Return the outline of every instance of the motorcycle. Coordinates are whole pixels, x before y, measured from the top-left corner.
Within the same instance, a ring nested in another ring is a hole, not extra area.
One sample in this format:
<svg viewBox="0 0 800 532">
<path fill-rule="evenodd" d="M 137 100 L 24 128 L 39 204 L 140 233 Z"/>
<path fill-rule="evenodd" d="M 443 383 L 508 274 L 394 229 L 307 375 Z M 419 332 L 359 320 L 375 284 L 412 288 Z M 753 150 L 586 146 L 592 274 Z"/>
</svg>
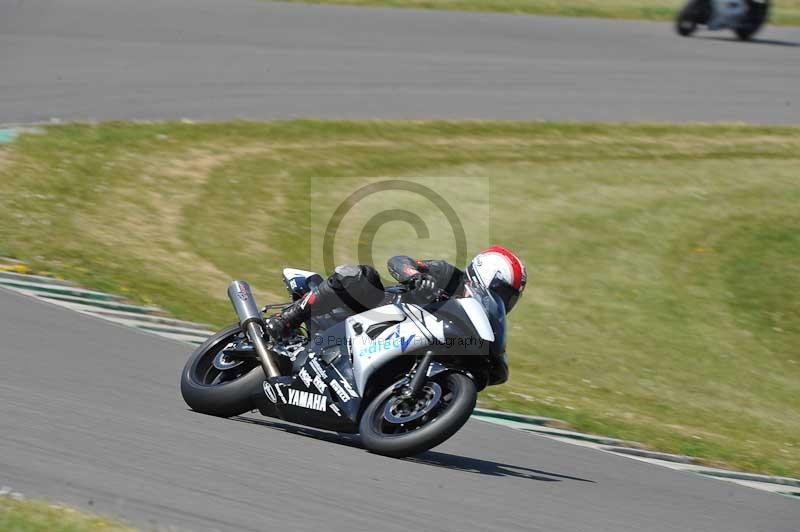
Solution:
<svg viewBox="0 0 800 532">
<path fill-rule="evenodd" d="M 227 289 L 239 322 L 215 334 L 193 352 L 182 371 L 181 390 L 185 403 L 197 412 L 229 418 L 256 409 L 263 415 L 311 427 L 343 433 L 359 433 L 364 447 L 374 453 L 395 457 L 417 455 L 447 440 L 465 424 L 475 407 L 478 390 L 507 381 L 505 309 L 501 300 L 488 291 L 472 286 L 472 297 L 450 298 L 440 294 L 431 302 L 416 300 L 416 293 L 403 285 L 388 287 L 382 306 L 356 314 L 341 309 L 311 319 L 279 343 L 264 333 L 265 314 L 287 305 L 268 305 L 259 310 L 248 283 L 234 280 Z M 296 301 L 324 280 L 317 273 L 285 268 L 282 276 L 292 299 Z"/>
<path fill-rule="evenodd" d="M 769 0 L 689 0 L 678 14 L 676 21 L 676 32 L 683 36 L 689 36 L 694 33 L 699 25 L 706 25 L 709 30 L 732 29 L 740 40 L 748 40 L 760 29 L 767 19 L 769 8 Z"/>
</svg>

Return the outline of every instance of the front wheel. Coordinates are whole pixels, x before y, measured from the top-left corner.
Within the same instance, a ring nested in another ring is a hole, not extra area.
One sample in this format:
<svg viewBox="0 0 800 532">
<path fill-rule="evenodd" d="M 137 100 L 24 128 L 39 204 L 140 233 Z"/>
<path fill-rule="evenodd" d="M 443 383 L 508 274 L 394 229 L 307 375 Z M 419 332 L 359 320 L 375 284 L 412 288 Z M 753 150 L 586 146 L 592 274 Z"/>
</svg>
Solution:
<svg viewBox="0 0 800 532">
<path fill-rule="evenodd" d="M 476 404 L 477 390 L 474 382 L 466 375 L 455 372 L 447 372 L 434 377 L 425 383 L 419 395 L 413 398 L 404 398 L 401 394 L 401 387 L 394 385 L 389 387 L 371 401 L 363 413 L 359 426 L 363 445 L 371 452 L 392 457 L 404 457 L 419 454 L 440 444 L 452 436 L 466 423 Z"/>
<path fill-rule="evenodd" d="M 743 23 L 733 30 L 741 41 L 748 41 L 755 33 L 759 31 L 762 26 L 767 19 L 768 9 L 768 4 L 765 0 L 764 2 L 749 2 L 749 10 Z"/>
</svg>

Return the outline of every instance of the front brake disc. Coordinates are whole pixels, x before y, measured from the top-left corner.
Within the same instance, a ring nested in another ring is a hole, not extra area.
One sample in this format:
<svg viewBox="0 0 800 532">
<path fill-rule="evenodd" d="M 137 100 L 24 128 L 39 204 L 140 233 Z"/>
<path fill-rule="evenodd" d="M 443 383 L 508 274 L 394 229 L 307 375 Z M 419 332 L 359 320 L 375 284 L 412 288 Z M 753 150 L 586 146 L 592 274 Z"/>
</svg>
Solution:
<svg viewBox="0 0 800 532">
<path fill-rule="evenodd" d="M 442 395 L 442 391 L 440 385 L 435 382 L 428 382 L 424 386 L 419 397 L 404 398 L 395 396 L 389 401 L 384 409 L 384 419 L 393 424 L 406 424 L 422 417 L 434 409 L 440 402 Z"/>
</svg>

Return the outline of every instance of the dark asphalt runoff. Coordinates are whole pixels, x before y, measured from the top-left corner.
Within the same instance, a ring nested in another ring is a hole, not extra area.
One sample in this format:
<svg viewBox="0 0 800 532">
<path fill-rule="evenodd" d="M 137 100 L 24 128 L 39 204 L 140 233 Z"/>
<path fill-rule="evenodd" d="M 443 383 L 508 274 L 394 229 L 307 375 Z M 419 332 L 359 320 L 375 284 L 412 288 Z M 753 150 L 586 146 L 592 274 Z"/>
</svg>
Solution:
<svg viewBox="0 0 800 532">
<path fill-rule="evenodd" d="M 800 517 L 800 501 L 559 442 L 473 420 L 451 440 L 414 460 L 397 460 L 369 454 L 355 445 L 357 440 L 253 416 L 227 420 L 187 411 L 178 389 L 180 371 L 191 348 L 183 344 L 111 324 L 0 289 L 0 484 L 33 497 L 50 498 L 124 520 L 143 528 L 249 531 L 407 531 L 686 532 L 796 532 Z"/>
<path fill-rule="evenodd" d="M 729 31 L 701 33 L 699 38 L 678 38 L 670 24 L 406 10 L 276 4 L 251 0 L 0 0 L 0 123 L 60 120 L 157 119 L 267 119 L 301 117 L 342 118 L 449 118 L 599 121 L 733 121 L 800 124 L 800 28 L 767 28 L 754 43 L 736 42 Z"/>
</svg>

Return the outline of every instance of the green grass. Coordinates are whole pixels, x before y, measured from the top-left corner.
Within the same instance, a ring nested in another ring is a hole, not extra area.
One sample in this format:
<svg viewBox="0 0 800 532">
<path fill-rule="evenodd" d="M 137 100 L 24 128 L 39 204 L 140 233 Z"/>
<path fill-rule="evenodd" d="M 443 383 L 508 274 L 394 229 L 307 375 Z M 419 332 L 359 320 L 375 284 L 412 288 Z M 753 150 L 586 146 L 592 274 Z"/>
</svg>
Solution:
<svg viewBox="0 0 800 532">
<path fill-rule="evenodd" d="M 72 125 L 48 127 L 46 135 L 27 135 L 0 151 L 0 251 L 94 288 L 127 294 L 136 301 L 161 305 L 180 317 L 221 325 L 235 320 L 224 291 L 231 277 L 250 280 L 260 302 L 285 299 L 279 272 L 282 266 L 311 267 L 311 239 L 319 236 L 308 204 L 378 177 L 451 176 L 464 186 L 452 186 L 452 202 L 464 201 L 477 176 L 491 179 L 491 240 L 515 250 L 529 265 L 529 289 L 510 319 L 509 353 L 512 369 L 509 384 L 482 392 L 483 406 L 558 417 L 583 430 L 639 441 L 661 450 L 690 454 L 740 469 L 798 476 L 800 467 L 800 129 L 787 127 L 472 123 L 296 122 L 273 123 Z M 379 268 L 392 250 L 432 255 L 433 248 L 399 224 L 381 230 L 376 255 Z M 337 177 L 325 190 L 310 184 L 320 177 Z M 343 250 L 342 260 L 355 260 L 354 251 Z"/>
<path fill-rule="evenodd" d="M 376 6 L 400 8 L 413 8 L 540 15 L 579 17 L 593 17 L 619 19 L 637 19 L 663 21 L 672 21 L 684 3 L 680 0 L 568 0 L 564 1 L 552 0 L 278 0 L 295 3 L 332 4 L 362 6 Z M 778 25 L 800 25 L 800 0 L 786 0 L 773 3 L 770 13 L 770 23 Z"/>
<path fill-rule="evenodd" d="M 7 532 L 134 532 L 129 528 L 103 518 L 84 513 L 67 507 L 36 501 L 20 501 L 0 496 L 0 531 Z"/>
</svg>

